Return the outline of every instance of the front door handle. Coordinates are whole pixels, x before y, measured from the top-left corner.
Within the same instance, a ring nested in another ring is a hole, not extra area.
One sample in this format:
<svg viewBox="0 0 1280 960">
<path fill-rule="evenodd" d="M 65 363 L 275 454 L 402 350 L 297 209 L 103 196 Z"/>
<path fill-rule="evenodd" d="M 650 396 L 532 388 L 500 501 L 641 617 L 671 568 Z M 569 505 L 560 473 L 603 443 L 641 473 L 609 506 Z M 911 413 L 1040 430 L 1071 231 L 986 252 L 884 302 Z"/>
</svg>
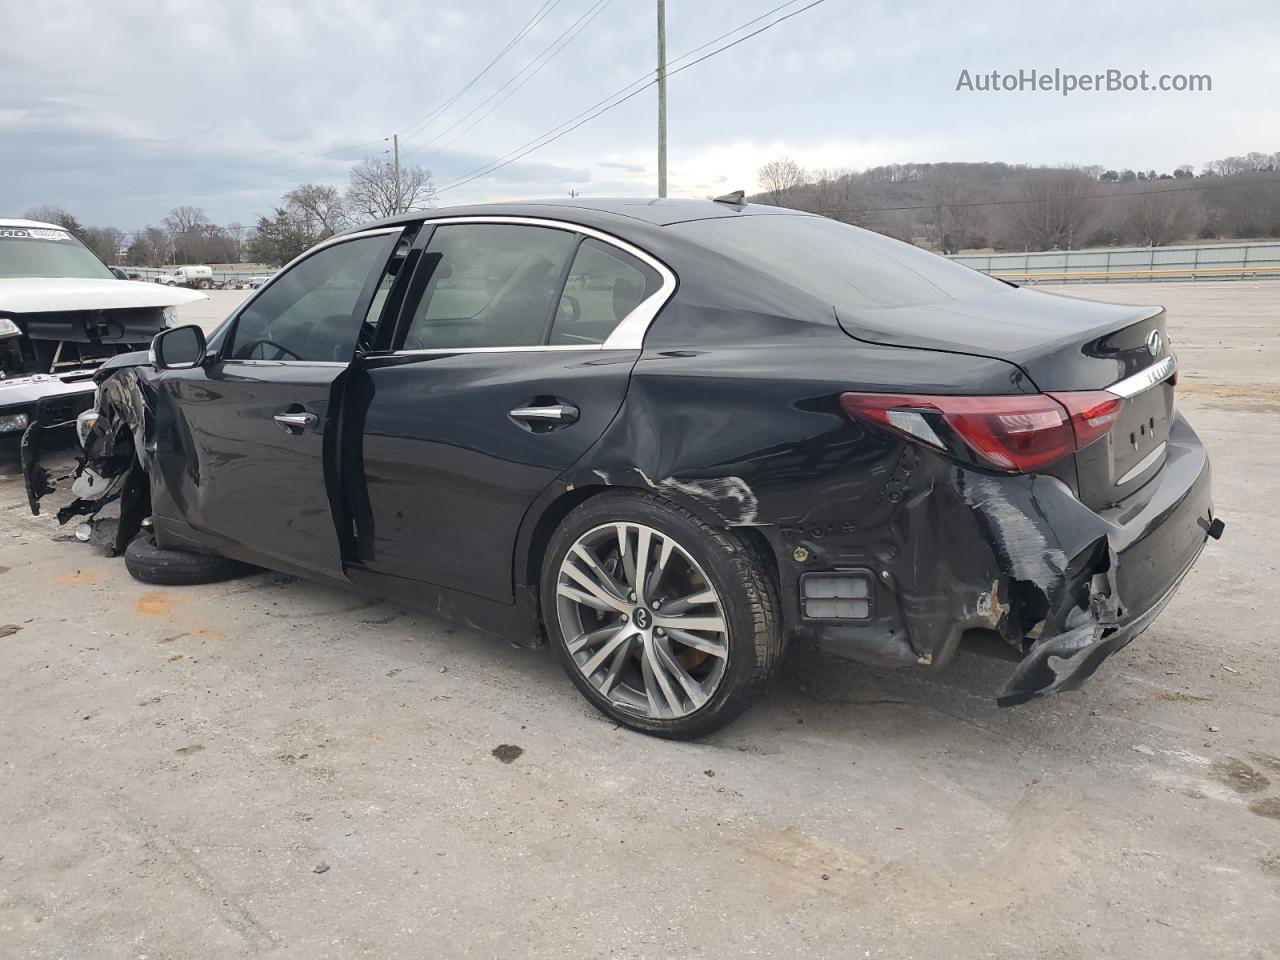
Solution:
<svg viewBox="0 0 1280 960">
<path fill-rule="evenodd" d="M 579 408 L 571 404 L 562 403 L 556 404 L 518 407 L 510 411 L 510 417 L 531 424 L 547 425 L 558 424 L 569 424 L 577 421 L 580 414 Z"/>
<path fill-rule="evenodd" d="M 315 427 L 318 423 L 318 416 L 310 412 L 289 412 L 275 414 L 272 419 L 287 433 L 294 435 L 295 431 Z"/>
</svg>

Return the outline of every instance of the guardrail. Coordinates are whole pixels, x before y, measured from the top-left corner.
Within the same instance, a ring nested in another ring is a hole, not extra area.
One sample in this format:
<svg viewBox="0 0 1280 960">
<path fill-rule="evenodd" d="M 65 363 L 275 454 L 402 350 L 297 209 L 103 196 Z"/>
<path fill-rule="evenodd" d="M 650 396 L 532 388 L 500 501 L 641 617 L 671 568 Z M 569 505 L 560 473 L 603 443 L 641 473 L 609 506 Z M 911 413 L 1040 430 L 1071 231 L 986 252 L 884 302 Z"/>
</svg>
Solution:
<svg viewBox="0 0 1280 960">
<path fill-rule="evenodd" d="M 1016 253 L 954 255 L 951 259 L 998 278 L 1021 283 L 1059 283 L 1082 282 L 1229 280 L 1280 278 L 1280 243 L 1252 243 L 1213 244 Z"/>
</svg>

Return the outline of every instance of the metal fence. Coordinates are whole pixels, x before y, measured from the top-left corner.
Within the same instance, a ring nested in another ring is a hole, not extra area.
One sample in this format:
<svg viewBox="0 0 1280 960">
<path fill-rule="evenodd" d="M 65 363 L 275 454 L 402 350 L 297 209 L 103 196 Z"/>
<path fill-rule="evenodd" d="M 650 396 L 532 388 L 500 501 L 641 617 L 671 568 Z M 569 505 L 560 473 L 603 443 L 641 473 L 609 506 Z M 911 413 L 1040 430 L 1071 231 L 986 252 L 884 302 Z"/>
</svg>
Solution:
<svg viewBox="0 0 1280 960">
<path fill-rule="evenodd" d="M 1044 252 L 955 255 L 953 260 L 994 276 L 1020 283 L 1054 282 L 1177 281 L 1280 278 L 1280 242 L 1261 242 L 1153 247 L 1136 247 Z"/>
</svg>

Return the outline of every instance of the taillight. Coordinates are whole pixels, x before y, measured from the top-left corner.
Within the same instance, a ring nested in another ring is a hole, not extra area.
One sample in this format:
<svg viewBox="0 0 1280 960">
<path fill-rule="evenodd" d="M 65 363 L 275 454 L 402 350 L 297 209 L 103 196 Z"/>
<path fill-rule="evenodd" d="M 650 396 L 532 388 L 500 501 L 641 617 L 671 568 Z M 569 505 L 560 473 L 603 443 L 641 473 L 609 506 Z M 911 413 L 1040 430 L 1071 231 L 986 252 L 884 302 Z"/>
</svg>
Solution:
<svg viewBox="0 0 1280 960">
<path fill-rule="evenodd" d="M 1125 400 L 1104 390 L 1045 394 L 981 396 L 948 396 L 901 394 L 842 393 L 841 404 L 846 413 L 945 451 L 952 448 L 943 435 L 950 431 L 984 464 L 1007 472 L 1030 473 L 1077 451 L 1102 437 L 1117 421 Z"/>
</svg>

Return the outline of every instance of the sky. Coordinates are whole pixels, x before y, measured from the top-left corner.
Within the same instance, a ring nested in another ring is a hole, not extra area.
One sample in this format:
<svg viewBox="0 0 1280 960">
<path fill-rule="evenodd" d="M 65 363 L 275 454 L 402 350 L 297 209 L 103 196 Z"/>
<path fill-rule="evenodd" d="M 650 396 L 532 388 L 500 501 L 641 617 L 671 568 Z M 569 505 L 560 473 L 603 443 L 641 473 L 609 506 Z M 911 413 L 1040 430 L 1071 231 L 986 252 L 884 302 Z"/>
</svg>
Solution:
<svg viewBox="0 0 1280 960">
<path fill-rule="evenodd" d="M 650 88 L 527 155 L 467 183 L 462 181 L 634 83 L 652 78 L 656 59 L 655 0 L 413 0 L 166 2 L 0 0 L 0 217 L 48 203 L 65 207 L 86 223 L 133 230 L 158 221 L 177 204 L 200 205 L 217 223 L 252 223 L 293 186 L 308 181 L 345 185 L 350 166 L 364 155 L 382 156 L 399 133 L 402 162 L 430 169 L 443 205 L 534 197 L 656 195 L 656 90 Z M 1125 4 L 1114 3 L 865 2 L 826 0 L 669 78 L 669 194 L 696 197 L 757 188 L 757 170 L 769 159 L 788 154 L 807 168 L 854 168 L 897 162 L 996 161 L 1166 170 L 1254 150 L 1280 151 L 1280 4 L 1273 2 Z M 986 92 L 955 89 L 962 75 L 1043 71 L 1209 74 L 1211 92 Z M 780 0 L 666 0 L 669 70 L 691 63 L 684 54 L 779 6 Z M 813 1 L 797 0 L 695 55 L 700 56 Z"/>
</svg>

